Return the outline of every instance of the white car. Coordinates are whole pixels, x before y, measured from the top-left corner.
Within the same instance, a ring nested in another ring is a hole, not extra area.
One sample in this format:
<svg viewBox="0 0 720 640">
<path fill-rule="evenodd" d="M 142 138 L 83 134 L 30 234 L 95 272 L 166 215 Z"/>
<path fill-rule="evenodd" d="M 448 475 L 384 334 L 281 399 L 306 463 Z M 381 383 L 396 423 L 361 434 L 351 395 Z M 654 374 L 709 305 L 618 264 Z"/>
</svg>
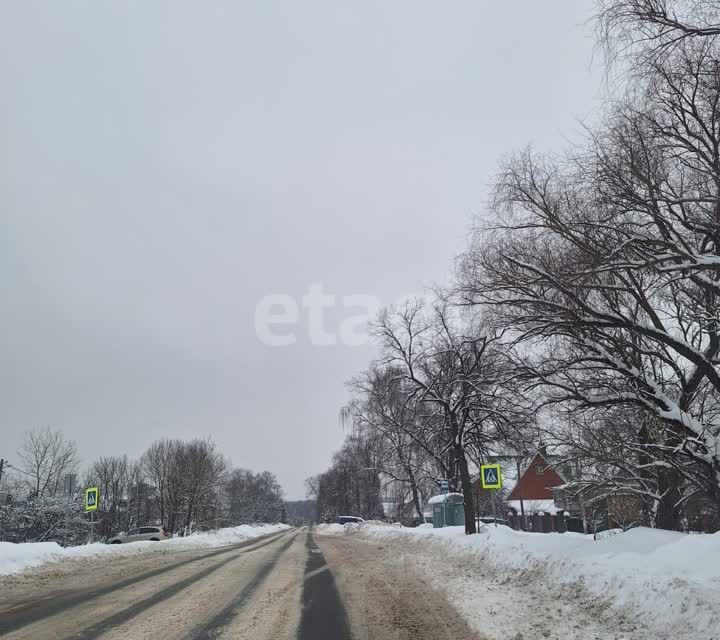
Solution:
<svg viewBox="0 0 720 640">
<path fill-rule="evenodd" d="M 118 544 L 139 541 L 158 541 L 170 538 L 171 536 L 170 532 L 162 526 L 147 526 L 131 530 L 126 533 L 121 533 L 107 541 L 108 544 Z"/>
</svg>

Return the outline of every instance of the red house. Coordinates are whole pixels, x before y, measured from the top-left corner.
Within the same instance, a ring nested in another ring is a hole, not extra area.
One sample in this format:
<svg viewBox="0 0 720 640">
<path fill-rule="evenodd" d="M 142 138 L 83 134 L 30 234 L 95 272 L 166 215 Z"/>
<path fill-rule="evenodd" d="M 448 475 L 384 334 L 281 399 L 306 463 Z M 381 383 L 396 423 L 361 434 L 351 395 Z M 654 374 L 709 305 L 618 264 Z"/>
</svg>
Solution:
<svg viewBox="0 0 720 640">
<path fill-rule="evenodd" d="M 525 500 L 553 500 L 553 488 L 566 484 L 566 480 L 549 464 L 541 452 L 537 452 L 528 466 L 522 471 L 520 477 L 508 497 L 508 501 Z"/>
</svg>

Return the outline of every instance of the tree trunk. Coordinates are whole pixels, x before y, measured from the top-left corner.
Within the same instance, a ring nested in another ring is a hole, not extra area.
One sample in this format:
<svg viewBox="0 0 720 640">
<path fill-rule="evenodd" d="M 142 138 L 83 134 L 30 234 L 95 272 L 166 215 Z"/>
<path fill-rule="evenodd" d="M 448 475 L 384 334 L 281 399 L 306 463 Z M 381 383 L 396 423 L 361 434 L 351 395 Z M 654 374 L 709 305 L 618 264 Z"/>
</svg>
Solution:
<svg viewBox="0 0 720 640">
<path fill-rule="evenodd" d="M 712 515 L 712 519 L 709 524 L 712 531 L 720 531 L 720 486 L 717 481 L 717 478 L 720 478 L 720 463 L 716 459 L 713 463 L 711 472 L 713 481 L 711 494 L 715 504 L 714 514 Z"/>
<path fill-rule="evenodd" d="M 457 469 L 459 470 L 464 501 L 465 525 L 465 534 L 473 534 L 477 532 L 476 526 L 474 502 L 474 498 L 472 490 L 472 482 L 469 471 L 465 452 L 462 446 L 456 445 L 455 448 Z"/>
<path fill-rule="evenodd" d="M 165 502 L 164 498 L 165 492 L 163 484 L 160 484 L 158 494 L 159 494 L 160 510 L 160 524 L 163 525 L 167 524 L 165 521 Z"/>
<path fill-rule="evenodd" d="M 184 535 L 187 535 L 191 525 L 194 506 L 195 505 L 191 502 L 188 506 L 187 514 L 186 515 L 184 528 L 185 532 Z"/>
<path fill-rule="evenodd" d="M 447 480 L 453 480 L 457 475 L 457 455 L 456 451 L 452 451 L 452 452 L 448 454 L 447 475 Z"/>
<path fill-rule="evenodd" d="M 646 482 L 652 486 L 653 484 L 657 485 L 656 478 L 648 466 L 652 460 L 646 450 L 650 443 L 647 425 L 647 419 L 643 419 L 641 427 L 638 433 L 638 440 L 641 447 L 641 451 L 638 455 L 639 474 Z M 641 499 L 643 524 L 649 527 L 653 519 L 652 515 L 653 509 L 652 500 L 643 495 Z"/>
<path fill-rule="evenodd" d="M 680 489 L 681 478 L 676 470 L 672 469 L 661 469 L 658 474 L 658 489 L 660 494 L 663 495 L 658 505 L 655 525 L 657 529 L 676 530 L 680 530 L 680 525 L 682 514 L 681 508 L 677 506 L 681 496 Z"/>
<path fill-rule="evenodd" d="M 420 503 L 418 487 L 417 486 L 417 482 L 413 472 L 409 465 L 406 465 L 406 472 L 408 476 L 411 488 L 412 497 L 412 501 L 417 514 L 420 520 L 424 522 L 424 517 Z"/>
</svg>

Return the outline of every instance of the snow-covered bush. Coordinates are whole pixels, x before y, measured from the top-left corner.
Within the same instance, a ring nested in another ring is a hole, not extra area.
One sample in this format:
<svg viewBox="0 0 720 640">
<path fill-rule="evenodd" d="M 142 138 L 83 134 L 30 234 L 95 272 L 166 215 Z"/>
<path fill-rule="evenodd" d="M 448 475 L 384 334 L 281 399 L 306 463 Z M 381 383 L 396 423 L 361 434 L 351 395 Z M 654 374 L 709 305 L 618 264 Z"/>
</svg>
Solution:
<svg viewBox="0 0 720 640">
<path fill-rule="evenodd" d="M 43 542 L 54 541 L 64 545 L 74 545 L 86 542 L 89 534 L 89 520 L 85 513 L 79 500 L 69 500 L 63 497 L 41 497 L 12 501 L 0 506 L 0 541 L 11 542 Z"/>
</svg>

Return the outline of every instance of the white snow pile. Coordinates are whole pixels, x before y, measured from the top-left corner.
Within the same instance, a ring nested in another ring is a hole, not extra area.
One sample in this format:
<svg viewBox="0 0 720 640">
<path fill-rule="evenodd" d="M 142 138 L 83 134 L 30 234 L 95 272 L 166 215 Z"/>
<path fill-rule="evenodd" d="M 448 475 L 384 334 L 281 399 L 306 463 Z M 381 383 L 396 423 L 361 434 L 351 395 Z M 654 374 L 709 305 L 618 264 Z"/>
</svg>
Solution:
<svg viewBox="0 0 720 640">
<path fill-rule="evenodd" d="M 380 521 L 366 521 L 362 523 L 353 523 L 353 522 L 342 524 L 335 523 L 318 525 L 318 529 L 321 534 L 325 534 L 338 535 L 342 534 L 353 535 L 361 531 L 368 530 L 369 527 L 392 528 L 402 528 L 401 523 L 394 523 L 392 524 Z"/>
<path fill-rule="evenodd" d="M 110 545 L 99 543 L 64 548 L 55 542 L 19 543 L 0 542 L 0 575 L 18 573 L 30 568 L 49 562 L 84 559 L 99 557 L 125 557 L 151 553 L 170 553 L 180 550 L 218 547 L 234 544 L 287 529 L 289 525 L 263 525 L 244 525 L 195 534 L 184 537 L 177 537 L 159 542 L 145 541 L 116 545 Z"/>
<path fill-rule="evenodd" d="M 0 541 L 0 575 L 20 572 L 29 567 L 35 566 L 50 560 L 63 549 L 58 544 L 53 542 L 26 543 L 20 544 Z"/>
<path fill-rule="evenodd" d="M 434 556 L 450 556 L 455 560 L 476 560 L 479 565 L 488 568 L 491 580 L 511 585 L 528 578 L 528 572 L 537 571 L 549 590 L 579 585 L 602 600 L 631 612 L 631 617 L 647 629 L 658 629 L 657 637 L 720 639 L 720 534 L 687 534 L 643 528 L 622 532 L 597 541 L 583 534 L 541 534 L 516 531 L 504 526 L 485 525 L 479 535 L 465 536 L 462 526 L 438 529 L 422 528 L 361 527 L 355 534 L 370 538 L 395 539 L 406 545 L 413 540 Z M 465 574 L 459 597 L 470 602 L 489 575 Z M 321 533 L 338 534 L 334 528 L 323 528 Z"/>
<path fill-rule="evenodd" d="M 337 534 L 342 534 L 346 532 L 345 526 L 337 523 L 333 523 L 331 524 L 324 524 L 318 525 L 317 529 L 323 533 L 336 535 Z"/>
<path fill-rule="evenodd" d="M 282 531 L 291 527 L 279 524 L 273 525 L 263 524 L 261 525 L 242 525 L 235 527 L 225 528 L 203 533 L 199 533 L 186 537 L 175 537 L 165 542 L 168 547 L 181 548 L 200 548 L 215 547 L 239 543 L 249 539 Z"/>
</svg>

